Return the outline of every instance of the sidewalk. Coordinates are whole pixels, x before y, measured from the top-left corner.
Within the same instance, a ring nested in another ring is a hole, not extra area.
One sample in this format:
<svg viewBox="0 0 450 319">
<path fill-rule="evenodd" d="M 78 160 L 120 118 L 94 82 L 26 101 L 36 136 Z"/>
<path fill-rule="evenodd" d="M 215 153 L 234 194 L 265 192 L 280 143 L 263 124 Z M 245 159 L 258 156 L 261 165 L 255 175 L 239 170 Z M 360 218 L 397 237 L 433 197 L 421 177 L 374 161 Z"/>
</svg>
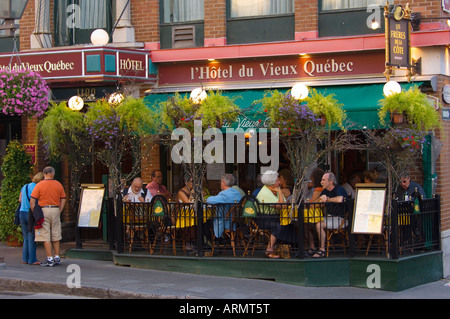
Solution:
<svg viewBox="0 0 450 319">
<path fill-rule="evenodd" d="M 0 243 L 0 291 L 12 291 L 35 292 L 71 295 L 105 299 L 124 298 L 181 299 L 340 299 L 450 299 L 450 278 L 427 284 L 398 292 L 394 292 L 348 287 L 304 287 L 278 283 L 270 281 L 184 274 L 175 272 L 140 269 L 116 266 L 112 261 L 105 261 L 63 258 L 60 266 L 48 267 L 24 265 L 21 258 L 22 248 L 15 248 L 9 247 L 4 243 Z M 74 264 L 79 266 L 81 282 L 81 288 L 69 288 L 67 283 L 74 285 L 73 272 L 69 266 Z M 38 246 L 38 258 L 42 259 L 44 255 L 43 246 Z M 62 253 L 69 248 L 73 248 L 73 243 L 62 244 Z"/>
</svg>

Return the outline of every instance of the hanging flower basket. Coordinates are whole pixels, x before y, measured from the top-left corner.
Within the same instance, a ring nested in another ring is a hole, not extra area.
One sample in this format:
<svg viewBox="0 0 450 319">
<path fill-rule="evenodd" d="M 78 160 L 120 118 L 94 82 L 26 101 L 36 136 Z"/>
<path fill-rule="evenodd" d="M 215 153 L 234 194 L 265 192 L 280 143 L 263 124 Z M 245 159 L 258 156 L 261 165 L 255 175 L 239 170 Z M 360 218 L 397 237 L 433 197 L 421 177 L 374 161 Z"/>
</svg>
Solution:
<svg viewBox="0 0 450 319">
<path fill-rule="evenodd" d="M 0 111 L 4 114 L 14 116 L 14 115 L 39 116 L 43 115 L 48 107 L 48 100 L 49 88 L 43 78 L 37 73 L 31 71 L 23 70 L 18 71 L 4 69 L 0 71 Z"/>
</svg>

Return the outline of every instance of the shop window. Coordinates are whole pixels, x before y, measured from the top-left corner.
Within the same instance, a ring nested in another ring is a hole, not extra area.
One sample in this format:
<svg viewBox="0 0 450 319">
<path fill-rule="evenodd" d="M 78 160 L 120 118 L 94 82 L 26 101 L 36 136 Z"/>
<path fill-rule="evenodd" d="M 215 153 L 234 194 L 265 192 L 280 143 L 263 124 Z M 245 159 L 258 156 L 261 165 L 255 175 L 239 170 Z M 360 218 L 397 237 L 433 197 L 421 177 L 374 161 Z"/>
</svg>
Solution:
<svg viewBox="0 0 450 319">
<path fill-rule="evenodd" d="M 283 14 L 290 13 L 294 12 L 294 0 L 231 0 L 230 7 L 230 17 L 234 18 L 239 17 L 261 16 Z"/>
<path fill-rule="evenodd" d="M 160 43 L 162 49 L 173 48 L 186 48 L 203 46 L 204 38 L 204 0 L 160 0 L 160 19 L 161 23 L 160 30 Z"/>
<path fill-rule="evenodd" d="M 227 44 L 259 43 L 264 42 L 287 41 L 294 40 L 295 36 L 294 0 L 227 0 Z"/>
<path fill-rule="evenodd" d="M 370 5 L 378 5 L 382 7 L 386 4 L 386 0 L 322 0 L 321 9 L 322 11 L 331 10 L 349 9 L 356 8 L 366 8 Z M 393 3 L 393 0 L 391 0 L 387 1 L 391 4 Z"/>
<path fill-rule="evenodd" d="M 78 44 L 86 44 L 90 43 L 90 34 L 96 29 L 104 29 L 110 34 L 112 30 L 115 16 L 115 0 L 55 0 L 54 5 L 55 46 L 66 46 Z"/>
<path fill-rule="evenodd" d="M 387 0 L 319 0 L 318 3 L 319 8 L 318 23 L 319 37 L 340 36 L 345 36 L 365 34 L 384 33 L 384 7 Z M 378 28 L 372 28 L 369 26 L 374 19 L 378 24 Z M 393 0 L 388 0 L 389 4 L 393 5 Z"/>
<path fill-rule="evenodd" d="M 202 20 L 204 19 L 204 0 L 163 0 L 163 23 L 174 23 L 191 21 Z"/>
</svg>

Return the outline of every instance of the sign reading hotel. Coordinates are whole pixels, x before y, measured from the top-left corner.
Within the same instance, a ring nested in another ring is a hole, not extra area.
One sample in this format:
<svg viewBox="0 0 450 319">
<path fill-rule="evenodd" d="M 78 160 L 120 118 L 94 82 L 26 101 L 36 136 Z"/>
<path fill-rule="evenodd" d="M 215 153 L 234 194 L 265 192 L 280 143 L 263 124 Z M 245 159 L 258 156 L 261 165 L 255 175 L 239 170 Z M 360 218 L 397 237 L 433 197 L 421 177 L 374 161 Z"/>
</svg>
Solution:
<svg viewBox="0 0 450 319">
<path fill-rule="evenodd" d="M 244 60 L 222 61 L 170 64 L 163 64 L 159 65 L 159 85 L 230 82 L 249 81 L 284 80 L 312 79 L 323 77 L 332 77 L 367 75 L 374 74 L 378 75 L 383 73 L 385 62 L 383 52 L 368 52 L 370 53 L 340 54 L 327 55 L 300 57 L 302 56 Z"/>
<path fill-rule="evenodd" d="M 5 69 L 18 71 L 23 70 L 30 70 L 38 73 L 48 82 L 66 80 L 88 80 L 97 81 L 106 80 L 129 79 L 139 82 L 156 82 L 156 74 L 152 72 L 153 66 L 149 57 L 151 52 L 145 51 L 121 49 L 102 48 L 95 48 L 30 52 L 22 52 L 15 56 L 8 54 L 0 55 L 0 69 Z"/>
</svg>

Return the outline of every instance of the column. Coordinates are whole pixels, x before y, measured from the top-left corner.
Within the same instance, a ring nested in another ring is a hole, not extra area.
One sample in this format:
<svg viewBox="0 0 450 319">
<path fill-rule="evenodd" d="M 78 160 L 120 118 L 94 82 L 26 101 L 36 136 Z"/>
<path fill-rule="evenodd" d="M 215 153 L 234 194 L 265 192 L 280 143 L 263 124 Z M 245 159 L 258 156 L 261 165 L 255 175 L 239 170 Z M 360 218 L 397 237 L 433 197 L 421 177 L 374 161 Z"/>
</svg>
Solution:
<svg viewBox="0 0 450 319">
<path fill-rule="evenodd" d="M 117 25 L 113 35 L 113 43 L 135 42 L 135 32 L 131 22 L 131 1 L 125 0 L 116 0 L 116 21 Z"/>
<path fill-rule="evenodd" d="M 52 35 L 50 29 L 50 0 L 35 0 L 35 25 L 34 30 L 30 37 L 30 45 L 32 49 L 41 48 L 48 48 L 52 47 Z"/>
</svg>

